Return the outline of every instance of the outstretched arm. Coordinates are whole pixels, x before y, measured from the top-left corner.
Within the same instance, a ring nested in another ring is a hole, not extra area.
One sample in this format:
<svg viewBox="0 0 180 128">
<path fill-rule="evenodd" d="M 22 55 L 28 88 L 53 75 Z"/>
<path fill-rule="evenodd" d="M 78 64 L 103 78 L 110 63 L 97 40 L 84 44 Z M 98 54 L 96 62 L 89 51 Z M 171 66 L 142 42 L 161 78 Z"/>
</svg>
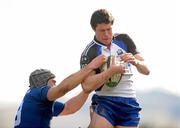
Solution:
<svg viewBox="0 0 180 128">
<path fill-rule="evenodd" d="M 90 92 L 94 90 L 95 90 L 101 86 L 111 77 L 115 74 L 120 73 L 124 73 L 125 71 L 125 67 L 122 65 L 113 65 L 111 66 L 106 70 L 98 74 L 95 74 L 95 71 L 93 72 L 87 77 L 86 78 L 82 83 L 82 87 L 84 91 L 89 93 Z"/>
<path fill-rule="evenodd" d="M 99 74 L 95 75 L 95 71 L 92 71 L 89 76 L 91 77 L 87 77 L 85 81 L 87 82 L 84 87 L 82 92 L 81 92 L 76 96 L 75 96 L 66 102 L 65 105 L 64 110 L 60 113 L 61 117 L 63 115 L 67 115 L 72 114 L 78 111 L 83 105 L 86 101 L 91 91 L 92 91 L 99 87 L 99 86 L 96 85 L 101 85 L 113 75 L 116 73 L 119 73 L 120 71 L 124 71 L 126 70 L 122 67 L 118 66 L 113 66 L 111 67 L 105 71 Z"/>
<path fill-rule="evenodd" d="M 64 115 L 72 114 L 78 111 L 83 105 L 86 101 L 89 95 L 89 93 L 86 93 L 83 91 L 81 92 L 76 96 L 67 101 L 65 104 L 64 110 L 60 113 L 61 116 Z"/>
<path fill-rule="evenodd" d="M 58 85 L 54 87 L 53 87 L 48 91 L 48 95 L 47 96 L 50 101 L 56 100 L 58 98 L 64 95 L 71 90 L 78 86 L 91 72 L 95 69 L 99 67 L 104 63 L 105 63 L 106 59 L 106 57 L 102 55 L 97 57 L 95 57 L 97 58 L 93 59 L 94 60 L 82 69 L 66 78 Z"/>
</svg>

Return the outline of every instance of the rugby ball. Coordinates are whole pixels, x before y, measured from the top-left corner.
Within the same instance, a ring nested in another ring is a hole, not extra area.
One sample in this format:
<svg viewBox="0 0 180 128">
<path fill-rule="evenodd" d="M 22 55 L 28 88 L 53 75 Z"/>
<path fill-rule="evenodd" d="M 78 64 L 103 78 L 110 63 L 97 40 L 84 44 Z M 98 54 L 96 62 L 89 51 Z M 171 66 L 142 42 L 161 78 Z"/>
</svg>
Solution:
<svg viewBox="0 0 180 128">
<path fill-rule="evenodd" d="M 121 79 L 122 78 L 122 74 L 116 74 L 114 75 L 105 82 L 105 86 L 106 85 L 109 87 L 116 87 Z M 113 63 L 118 64 L 120 64 L 120 62 L 119 62 L 116 60 L 114 59 L 117 59 L 113 56 L 109 56 L 105 64 L 103 64 L 102 68 L 101 66 L 101 71 L 104 71 L 108 69 Z"/>
</svg>

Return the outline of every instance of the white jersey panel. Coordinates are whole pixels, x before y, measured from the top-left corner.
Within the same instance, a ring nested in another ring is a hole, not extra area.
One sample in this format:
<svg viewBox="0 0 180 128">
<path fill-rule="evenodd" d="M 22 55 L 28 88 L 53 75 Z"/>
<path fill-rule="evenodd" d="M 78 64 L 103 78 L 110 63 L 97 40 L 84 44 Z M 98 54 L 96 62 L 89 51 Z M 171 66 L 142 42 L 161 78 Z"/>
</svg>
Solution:
<svg viewBox="0 0 180 128">
<path fill-rule="evenodd" d="M 133 76 L 131 69 L 131 64 L 125 63 L 124 63 L 126 68 L 126 72 L 123 74 L 121 79 L 117 86 L 113 87 L 110 87 L 105 84 L 103 86 L 99 91 L 96 91 L 97 96 L 98 95 L 107 96 L 114 96 L 131 97 L 136 97 L 134 88 L 133 87 L 132 75 Z M 102 46 L 101 49 L 102 50 L 101 53 L 106 56 L 108 57 L 110 56 L 114 56 L 116 58 L 120 58 L 120 54 L 125 53 L 126 51 L 122 49 L 122 48 L 117 45 L 113 43 L 112 44 L 109 50 L 106 46 Z M 119 59 L 118 61 L 120 61 Z"/>
</svg>

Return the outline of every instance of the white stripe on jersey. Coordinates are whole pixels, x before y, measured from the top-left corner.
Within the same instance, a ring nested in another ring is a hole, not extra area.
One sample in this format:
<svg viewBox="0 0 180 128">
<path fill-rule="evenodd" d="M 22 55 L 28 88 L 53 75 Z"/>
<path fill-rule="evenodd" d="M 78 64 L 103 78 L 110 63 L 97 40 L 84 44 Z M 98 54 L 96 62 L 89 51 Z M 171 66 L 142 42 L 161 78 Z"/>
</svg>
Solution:
<svg viewBox="0 0 180 128">
<path fill-rule="evenodd" d="M 87 53 L 91 47 L 96 43 L 94 42 L 93 41 L 89 43 L 83 52 L 82 55 L 87 55 Z"/>
</svg>

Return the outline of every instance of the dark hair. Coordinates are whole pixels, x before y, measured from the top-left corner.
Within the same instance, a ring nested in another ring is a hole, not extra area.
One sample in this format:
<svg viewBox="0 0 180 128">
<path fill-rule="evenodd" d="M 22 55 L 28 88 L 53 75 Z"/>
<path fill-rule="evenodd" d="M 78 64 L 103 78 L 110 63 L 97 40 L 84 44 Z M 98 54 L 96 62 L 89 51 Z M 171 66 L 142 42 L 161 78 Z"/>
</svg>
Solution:
<svg viewBox="0 0 180 128">
<path fill-rule="evenodd" d="M 111 13 L 106 10 L 107 9 L 101 9 L 97 10 L 92 14 L 90 22 L 92 29 L 95 30 L 97 26 L 97 24 L 99 24 L 103 23 L 107 24 L 111 23 L 113 26 L 114 20 L 114 18 Z"/>
</svg>

